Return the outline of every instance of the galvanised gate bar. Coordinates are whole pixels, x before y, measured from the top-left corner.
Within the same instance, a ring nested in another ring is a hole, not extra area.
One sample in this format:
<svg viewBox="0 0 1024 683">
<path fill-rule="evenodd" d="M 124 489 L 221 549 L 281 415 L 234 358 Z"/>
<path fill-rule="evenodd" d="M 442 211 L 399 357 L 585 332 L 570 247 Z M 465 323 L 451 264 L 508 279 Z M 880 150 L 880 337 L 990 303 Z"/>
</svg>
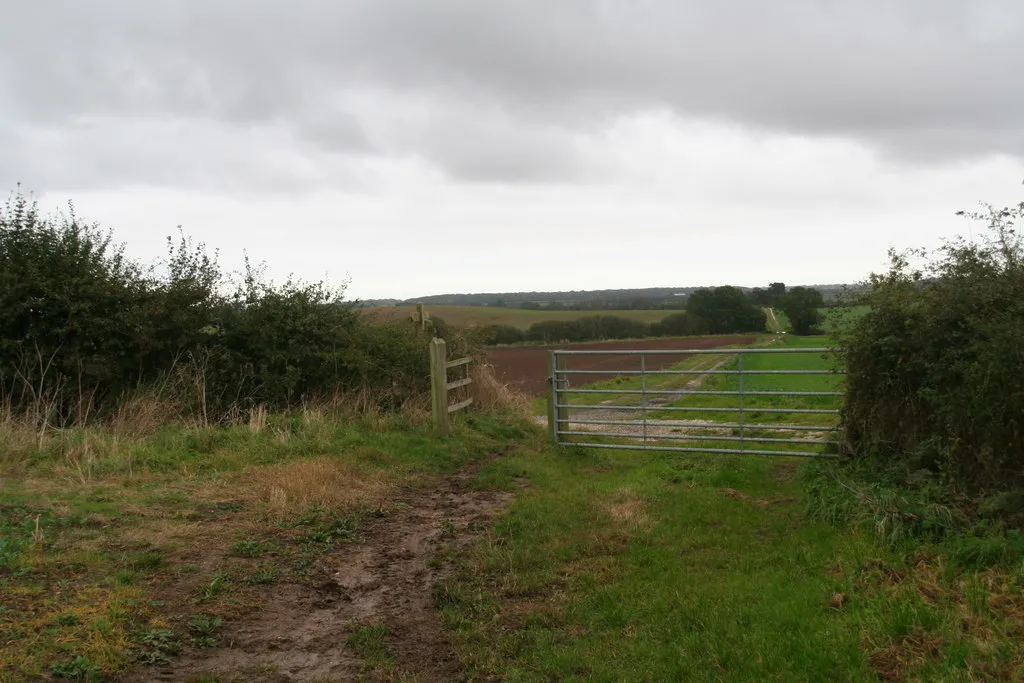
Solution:
<svg viewBox="0 0 1024 683">
<path fill-rule="evenodd" d="M 836 404 L 844 391 L 761 390 L 748 386 L 764 376 L 845 375 L 838 369 L 744 369 L 744 358 L 750 368 L 752 355 L 770 354 L 834 354 L 838 349 L 814 348 L 747 349 L 639 350 L 552 350 L 550 361 L 548 409 L 549 432 L 553 443 L 596 448 L 784 456 L 833 457 L 830 453 L 809 449 L 838 445 L 836 438 L 839 407 L 792 407 L 778 403 L 822 402 L 823 397 Z M 573 356 L 636 356 L 638 368 L 630 370 L 574 369 L 570 367 Z M 691 357 L 710 356 L 724 357 L 707 368 L 648 369 L 648 358 L 666 355 Z M 602 375 L 611 377 L 639 377 L 639 388 L 572 388 L 573 379 Z M 735 376 L 734 388 L 703 390 L 699 388 L 708 377 Z M 734 397 L 731 405 L 684 405 L 689 396 L 699 402 L 706 396 Z M 672 375 L 695 377 L 681 388 L 661 389 L 665 382 L 654 379 Z M 584 403 L 589 394 L 603 394 L 619 398 L 594 405 Z M 692 413 L 714 414 L 724 419 L 693 421 Z M 650 413 L 679 414 L 680 418 L 650 418 Z M 776 423 L 765 415 L 785 415 L 789 423 Z M 760 397 L 775 397 L 768 407 L 751 404 L 764 402 Z M 614 442 L 594 442 L 594 437 L 611 438 Z M 751 415 L 769 424 L 749 422 Z M 792 444 L 806 448 L 788 450 Z M 835 416 L 824 425 L 825 416 Z"/>
</svg>

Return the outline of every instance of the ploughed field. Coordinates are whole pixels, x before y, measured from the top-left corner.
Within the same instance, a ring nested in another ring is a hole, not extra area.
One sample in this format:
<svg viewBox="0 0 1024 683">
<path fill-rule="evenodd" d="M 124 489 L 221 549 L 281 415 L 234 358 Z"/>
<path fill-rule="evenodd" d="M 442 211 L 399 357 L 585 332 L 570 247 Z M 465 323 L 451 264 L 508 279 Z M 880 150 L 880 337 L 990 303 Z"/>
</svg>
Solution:
<svg viewBox="0 0 1024 683">
<path fill-rule="evenodd" d="M 547 367 L 550 349 L 605 350 L 635 350 L 680 349 L 680 354 L 651 355 L 646 357 L 645 365 L 648 370 L 659 370 L 673 365 L 687 357 L 685 350 L 718 348 L 739 344 L 751 344 L 758 338 L 753 335 L 735 335 L 694 338 L 655 339 L 546 346 L 517 346 L 492 348 L 487 351 L 487 360 L 493 367 L 498 379 L 531 396 L 544 396 L 548 390 L 547 377 Z M 619 355 L 584 355 L 571 358 L 569 368 L 575 370 L 637 370 L 641 367 L 639 357 Z M 572 384 L 576 386 L 607 379 L 608 375 L 596 374 L 581 374 L 573 376 Z"/>
<path fill-rule="evenodd" d="M 458 327 L 464 327 L 494 325 L 509 325 L 525 331 L 535 323 L 557 320 L 570 321 L 596 315 L 620 317 L 647 323 L 657 322 L 672 314 L 681 312 L 673 309 L 659 310 L 533 310 L 485 306 L 427 305 L 427 315 L 441 319 L 448 324 Z M 411 305 L 388 307 L 371 307 L 359 309 L 362 313 L 380 321 L 395 321 L 408 319 L 416 314 L 416 307 Z"/>
</svg>

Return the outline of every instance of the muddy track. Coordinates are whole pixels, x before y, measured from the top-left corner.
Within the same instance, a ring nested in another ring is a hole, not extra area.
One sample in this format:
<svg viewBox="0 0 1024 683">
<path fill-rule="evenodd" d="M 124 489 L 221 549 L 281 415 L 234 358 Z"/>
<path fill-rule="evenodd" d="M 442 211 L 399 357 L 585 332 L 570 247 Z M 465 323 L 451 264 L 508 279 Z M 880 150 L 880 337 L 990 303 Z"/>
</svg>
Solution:
<svg viewBox="0 0 1024 683">
<path fill-rule="evenodd" d="M 379 677 L 345 640 L 359 626 L 384 626 L 386 651 L 392 663 L 382 675 L 390 680 L 447 681 L 459 679 L 459 664 L 433 603 L 432 587 L 451 570 L 446 564 L 430 561 L 441 553 L 470 545 L 513 500 L 513 492 L 471 490 L 471 480 L 488 461 L 504 453 L 496 453 L 454 476 L 442 479 L 429 488 L 408 489 L 390 505 L 394 512 L 367 525 L 360 540 L 322 558 L 317 568 L 318 586 L 281 585 L 257 613 L 226 626 L 217 648 L 189 652 L 166 668 L 144 670 L 125 680 L 181 680 L 201 675 L 218 676 L 221 681 L 327 681 L 372 680 Z"/>
</svg>

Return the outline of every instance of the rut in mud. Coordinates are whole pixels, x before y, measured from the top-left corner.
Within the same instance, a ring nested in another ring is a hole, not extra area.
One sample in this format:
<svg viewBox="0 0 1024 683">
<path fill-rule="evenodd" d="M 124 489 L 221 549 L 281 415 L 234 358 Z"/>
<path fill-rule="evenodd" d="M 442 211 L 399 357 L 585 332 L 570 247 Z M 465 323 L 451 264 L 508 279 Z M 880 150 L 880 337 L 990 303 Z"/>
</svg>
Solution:
<svg viewBox="0 0 1024 683">
<path fill-rule="evenodd" d="M 431 588 L 451 570 L 433 559 L 443 552 L 466 547 L 486 529 L 515 496 L 512 492 L 472 490 L 471 482 L 485 460 L 428 488 L 412 489 L 392 505 L 393 512 L 368 524 L 361 540 L 322 558 L 318 567 L 320 579 L 318 586 L 283 586 L 256 614 L 226 626 L 218 648 L 191 652 L 162 670 L 149 669 L 128 680 L 182 680 L 207 676 L 223 681 L 332 681 L 376 678 L 370 665 L 347 640 L 356 630 L 369 628 L 383 634 L 383 649 L 388 658 L 387 670 L 378 672 L 390 680 L 445 681 L 459 678 L 459 665 L 434 606 Z"/>
</svg>

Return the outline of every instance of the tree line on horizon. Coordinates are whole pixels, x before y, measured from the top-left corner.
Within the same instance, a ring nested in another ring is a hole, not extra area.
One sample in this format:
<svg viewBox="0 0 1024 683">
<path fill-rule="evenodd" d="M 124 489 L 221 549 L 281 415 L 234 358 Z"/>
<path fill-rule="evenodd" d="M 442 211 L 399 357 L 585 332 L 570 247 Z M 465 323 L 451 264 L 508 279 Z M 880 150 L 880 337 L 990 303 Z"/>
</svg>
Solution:
<svg viewBox="0 0 1024 683">
<path fill-rule="evenodd" d="M 681 310 L 686 308 L 689 296 L 694 292 L 704 288 L 690 286 L 670 288 L 650 288 L 548 292 L 464 293 L 433 295 L 407 299 L 370 299 L 359 301 L 358 306 L 368 307 L 412 305 L 419 303 L 430 305 L 472 306 L 529 310 L 560 311 L 657 310 Z M 811 286 L 823 295 L 824 306 L 840 305 L 841 295 L 845 292 L 860 290 L 860 285 L 831 284 Z M 763 306 L 779 306 L 775 299 L 780 283 L 772 283 L 766 288 L 752 288 L 736 287 L 748 295 L 755 304 Z"/>
<path fill-rule="evenodd" d="M 788 317 L 795 333 L 803 335 L 816 332 L 822 318 L 820 308 L 825 304 L 821 292 L 811 287 L 797 287 L 787 290 L 783 283 L 773 283 L 765 290 L 755 290 L 758 294 L 748 294 L 738 287 L 730 286 L 697 289 L 688 296 L 686 310 L 670 314 L 660 321 L 649 323 L 612 315 L 587 316 L 574 320 L 548 320 L 535 323 L 525 330 L 509 325 L 489 325 L 480 330 L 479 335 L 484 344 L 503 345 L 521 343 L 568 343 L 589 341 L 757 332 L 765 331 L 767 318 L 762 306 L 779 307 Z"/>
</svg>

